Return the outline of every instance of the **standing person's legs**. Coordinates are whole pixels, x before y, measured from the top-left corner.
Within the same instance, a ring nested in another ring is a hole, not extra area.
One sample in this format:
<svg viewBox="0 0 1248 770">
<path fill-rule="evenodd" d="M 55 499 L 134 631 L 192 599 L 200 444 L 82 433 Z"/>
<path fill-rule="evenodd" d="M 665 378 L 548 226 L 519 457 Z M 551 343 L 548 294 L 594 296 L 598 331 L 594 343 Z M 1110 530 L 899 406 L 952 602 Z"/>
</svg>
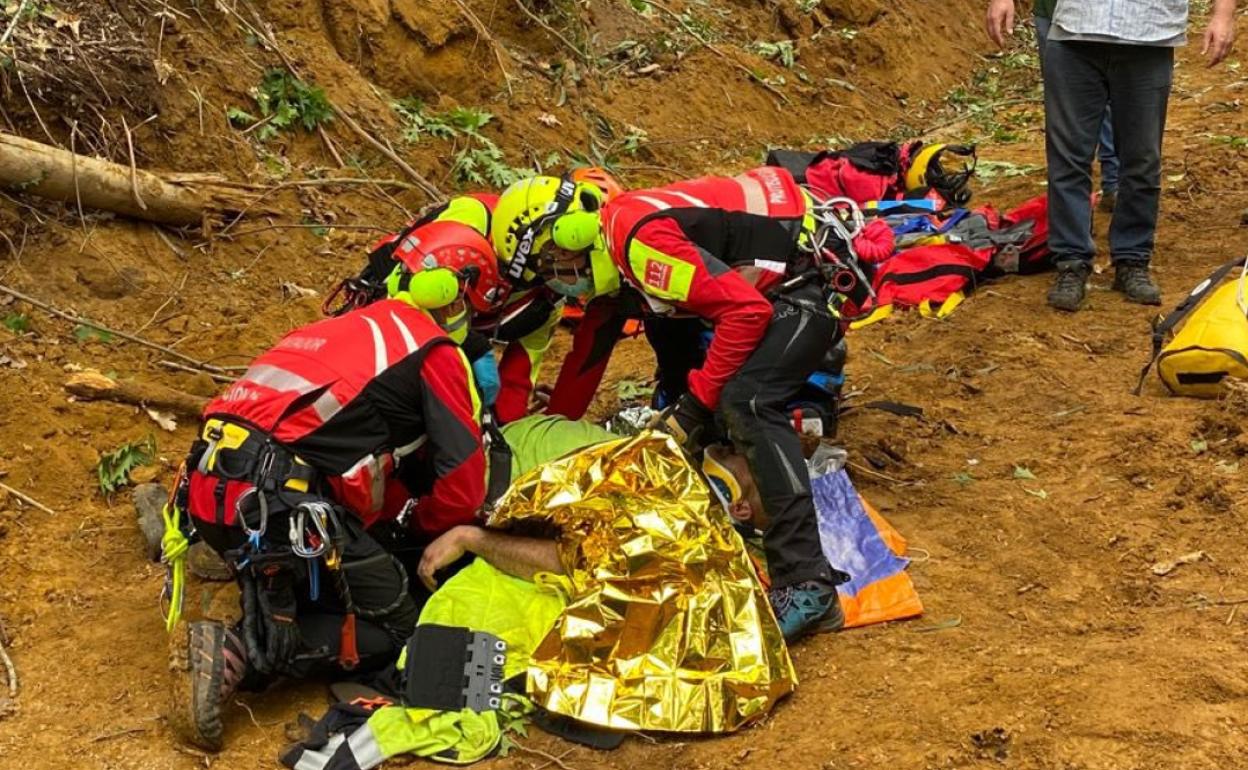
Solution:
<svg viewBox="0 0 1248 770">
<path fill-rule="evenodd" d="M 1117 129 L 1118 149 L 1122 164 L 1118 198 L 1109 234 L 1111 256 L 1116 269 L 1115 289 L 1122 291 L 1133 301 L 1149 304 L 1160 304 L 1160 293 L 1148 277 L 1148 267 L 1154 247 L 1161 190 L 1161 148 L 1173 71 L 1173 48 L 1153 46 L 1121 46 L 1112 59 L 1109 71 L 1109 86 Z"/>
<path fill-rule="evenodd" d="M 1101 166 L 1101 181 L 1102 201 L 1107 210 L 1112 211 L 1118 189 L 1120 176 L 1120 161 L 1115 148 L 1112 109 L 1112 97 L 1111 104 L 1106 109 L 1104 118 L 1100 129 L 1097 155 Z"/>
<path fill-rule="evenodd" d="M 795 298 L 811 304 L 802 308 L 781 298 L 775 301 L 773 319 L 755 351 L 724 389 L 721 402 L 729 436 L 738 450 L 746 457 L 761 494 L 763 505 L 771 521 L 763 539 L 773 588 L 783 588 L 808 581 L 818 581 L 831 587 L 838 579 L 823 555 L 808 473 L 799 438 L 786 414 L 786 403 L 796 395 L 825 352 L 834 333 L 835 321 L 828 313 L 816 311 L 821 299 L 817 287 L 806 287 L 793 293 Z"/>
<path fill-rule="evenodd" d="M 1068 311 L 1077 310 L 1082 302 L 1095 248 L 1091 233 L 1091 166 L 1098 133 L 1110 96 L 1105 68 L 1109 44 L 1080 43 L 1048 40 L 1045 51 L 1044 77 L 1047 83 L 1063 85 L 1045 89 L 1046 157 L 1048 167 L 1049 245 L 1059 272 L 1048 298 L 1050 305 Z"/>
</svg>

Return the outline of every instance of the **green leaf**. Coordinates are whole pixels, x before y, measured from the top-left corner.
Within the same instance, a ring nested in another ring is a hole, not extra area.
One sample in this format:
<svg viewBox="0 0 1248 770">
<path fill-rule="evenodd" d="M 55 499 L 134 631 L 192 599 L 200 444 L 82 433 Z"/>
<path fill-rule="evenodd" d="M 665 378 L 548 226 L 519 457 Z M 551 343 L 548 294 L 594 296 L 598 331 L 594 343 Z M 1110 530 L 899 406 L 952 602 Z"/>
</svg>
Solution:
<svg viewBox="0 0 1248 770">
<path fill-rule="evenodd" d="M 1012 478 L 1022 480 L 1036 480 L 1037 476 L 1028 468 L 1024 466 L 1019 466 L 1015 465 Z"/>
<path fill-rule="evenodd" d="M 528 737 L 527 724 L 522 720 L 517 720 L 509 725 L 512 731 L 522 737 Z"/>
<path fill-rule="evenodd" d="M 500 740 L 497 756 L 504 758 L 508 756 L 516 744 L 509 738 L 507 734 L 503 734 Z"/>
<path fill-rule="evenodd" d="M 966 486 L 978 480 L 968 472 L 963 471 L 953 475 L 953 479 L 962 486 Z"/>
<path fill-rule="evenodd" d="M 112 334 L 96 327 L 85 324 L 79 324 L 74 328 L 73 335 L 76 341 L 80 342 L 87 342 L 92 340 L 96 340 L 105 343 L 112 341 Z"/>
<path fill-rule="evenodd" d="M 16 334 L 21 334 L 29 331 L 30 323 L 29 316 L 22 313 L 12 313 L 4 317 L 0 322 L 7 329 Z"/>
<path fill-rule="evenodd" d="M 1197 439 L 1191 441 L 1190 445 L 1192 450 L 1195 454 L 1201 454 L 1208 450 L 1208 442 L 1203 439 Z"/>
<path fill-rule="evenodd" d="M 136 467 L 151 464 L 157 453 L 156 438 L 150 434 L 144 441 L 127 443 L 110 452 L 103 454 L 97 466 L 98 485 L 102 493 L 108 496 L 130 483 L 129 473 Z"/>
<path fill-rule="evenodd" d="M 283 101 L 278 103 L 273 115 L 270 125 L 280 128 L 287 128 L 293 125 L 298 118 L 299 114 L 295 106 L 289 102 Z"/>
<path fill-rule="evenodd" d="M 1027 493 L 1036 497 L 1042 500 L 1047 500 L 1048 496 L 1047 490 L 1041 489 L 1037 489 L 1035 490 L 1023 488 Z"/>
<path fill-rule="evenodd" d="M 275 68 L 265 72 L 259 85 L 250 92 L 262 116 L 271 120 L 256 131 L 256 136 L 261 142 L 270 139 L 281 130 L 292 130 L 298 125 L 310 133 L 320 125 L 333 120 L 333 108 L 323 90 L 319 87 L 305 83 L 283 69 Z M 257 122 L 256 118 L 237 108 L 232 108 L 226 113 L 235 125 L 245 121 L 252 124 Z"/>
<path fill-rule="evenodd" d="M 228 120 L 237 127 L 245 127 L 258 122 L 259 118 L 237 107 L 229 107 L 226 113 Z"/>
<path fill-rule="evenodd" d="M 630 401 L 648 399 L 655 393 L 655 385 L 642 383 L 632 380 L 624 379 L 617 382 L 617 395 L 620 401 Z"/>
</svg>

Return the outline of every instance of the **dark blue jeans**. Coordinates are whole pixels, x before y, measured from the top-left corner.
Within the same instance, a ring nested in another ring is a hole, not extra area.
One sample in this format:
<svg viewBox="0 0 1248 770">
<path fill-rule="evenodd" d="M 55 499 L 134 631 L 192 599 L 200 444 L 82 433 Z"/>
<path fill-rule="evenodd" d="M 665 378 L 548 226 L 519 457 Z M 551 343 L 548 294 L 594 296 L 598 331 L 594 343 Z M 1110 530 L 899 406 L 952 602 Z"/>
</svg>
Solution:
<svg viewBox="0 0 1248 770">
<path fill-rule="evenodd" d="M 1114 146 L 1111 112 L 1112 105 L 1106 109 L 1104 119 L 1100 128 L 1097 155 L 1101 165 L 1101 190 L 1106 193 L 1116 192 L 1118 186 L 1120 166 Z M 1042 70 L 1048 34 L 1051 27 L 1051 19 L 1035 15 L 1034 19 L 1039 59 Z"/>
<path fill-rule="evenodd" d="M 1116 147 L 1121 164 L 1118 195 L 1109 233 L 1111 257 L 1115 263 L 1147 264 L 1153 252 L 1161 186 L 1161 145 L 1173 72 L 1173 47 L 1059 41 L 1050 39 L 1046 44 L 1044 64 L 1046 129 L 1046 155 L 1048 168 L 1049 244 L 1058 268 L 1072 264 L 1090 264 L 1096 249 L 1091 236 L 1091 167 L 1098 133 L 1106 107 L 1111 103 Z"/>
</svg>

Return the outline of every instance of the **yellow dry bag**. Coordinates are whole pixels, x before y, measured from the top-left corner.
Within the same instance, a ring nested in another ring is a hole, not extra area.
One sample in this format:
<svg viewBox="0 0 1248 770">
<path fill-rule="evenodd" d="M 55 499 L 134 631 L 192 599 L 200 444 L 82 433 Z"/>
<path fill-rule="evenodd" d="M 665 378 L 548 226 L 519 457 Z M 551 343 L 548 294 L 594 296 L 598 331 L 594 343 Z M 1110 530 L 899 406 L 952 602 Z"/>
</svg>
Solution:
<svg viewBox="0 0 1248 770">
<path fill-rule="evenodd" d="M 1160 377 L 1171 392 L 1177 395 L 1212 399 L 1222 392 L 1222 382 L 1226 378 L 1248 379 L 1248 289 L 1245 282 L 1248 277 L 1248 262 L 1237 258 L 1219 267 L 1205 280 L 1198 284 L 1176 309 L 1155 324 L 1153 330 L 1153 357 L 1142 372 L 1136 393 L 1140 392 L 1149 369 L 1156 363 Z M 1236 267 L 1245 267 L 1237 279 L 1224 283 L 1223 279 Z M 1185 323 L 1167 344 L 1167 336 L 1181 322 Z"/>
</svg>

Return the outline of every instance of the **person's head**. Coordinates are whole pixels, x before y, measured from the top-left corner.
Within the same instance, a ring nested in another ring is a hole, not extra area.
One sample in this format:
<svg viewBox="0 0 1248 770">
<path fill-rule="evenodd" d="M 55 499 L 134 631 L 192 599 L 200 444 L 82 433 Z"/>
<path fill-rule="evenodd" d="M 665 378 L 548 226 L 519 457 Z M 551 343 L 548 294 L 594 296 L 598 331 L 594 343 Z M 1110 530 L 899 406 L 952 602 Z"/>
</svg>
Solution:
<svg viewBox="0 0 1248 770">
<path fill-rule="evenodd" d="M 434 222 L 410 232 L 395 248 L 394 257 L 399 263 L 386 280 L 387 294 L 391 299 L 398 299 L 427 312 L 455 342 L 462 342 L 467 333 L 471 310 L 488 311 L 498 297 L 500 285 L 497 260 L 488 241 L 471 227 L 454 222 Z"/>
<path fill-rule="evenodd" d="M 584 300 L 606 291 L 616 277 L 615 269 L 602 246 L 602 228 L 599 213 L 605 198 L 604 190 L 591 181 L 577 182 L 570 176 L 563 177 L 535 176 L 516 182 L 503 192 L 494 211 L 493 241 L 505 280 L 515 285 L 541 279 L 552 290 L 559 294 Z"/>
<path fill-rule="evenodd" d="M 765 532 L 770 524 L 770 519 L 763 506 L 760 492 L 745 456 L 736 452 L 730 445 L 716 444 L 706 448 L 703 455 L 702 470 L 714 495 L 735 522 Z"/>
</svg>

